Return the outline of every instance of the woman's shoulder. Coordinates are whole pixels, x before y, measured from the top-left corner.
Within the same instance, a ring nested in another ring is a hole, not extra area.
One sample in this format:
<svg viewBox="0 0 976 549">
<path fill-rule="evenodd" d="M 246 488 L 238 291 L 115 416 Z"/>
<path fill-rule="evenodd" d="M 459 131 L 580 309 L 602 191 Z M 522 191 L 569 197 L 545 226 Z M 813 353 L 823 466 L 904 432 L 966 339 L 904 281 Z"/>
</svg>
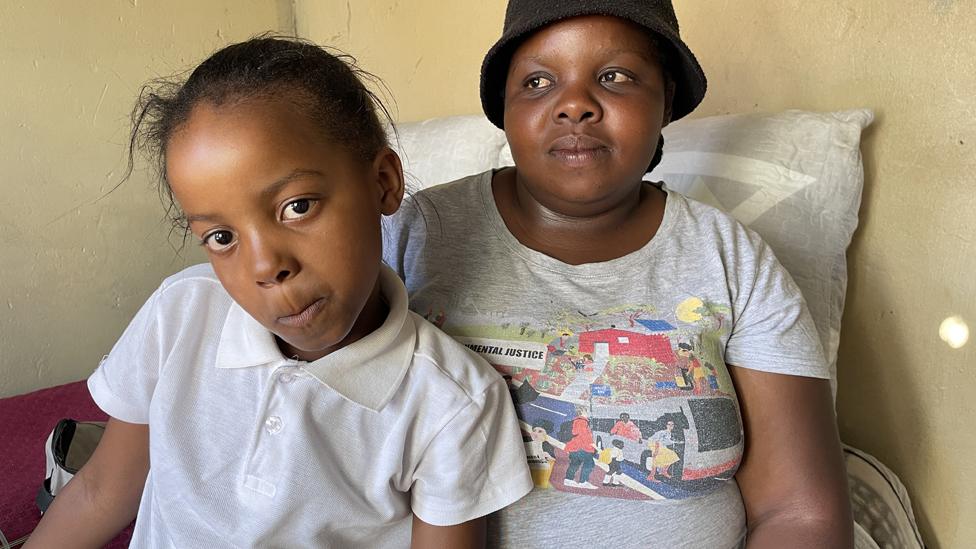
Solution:
<svg viewBox="0 0 976 549">
<path fill-rule="evenodd" d="M 671 215 L 676 235 L 685 235 L 697 239 L 703 243 L 710 242 L 723 249 L 730 247 L 743 248 L 757 252 L 766 245 L 760 235 L 727 212 L 714 206 L 700 201 L 668 188 L 664 185 L 664 189 L 668 193 L 669 209 L 668 213 Z"/>
<path fill-rule="evenodd" d="M 730 230 L 736 230 L 747 229 L 744 225 L 727 212 L 715 206 L 706 203 L 669 188 L 663 183 L 662 188 L 667 192 L 669 201 L 679 215 L 683 216 L 687 221 L 704 226 L 708 226 Z"/>
<path fill-rule="evenodd" d="M 478 212 L 483 212 L 485 208 L 485 192 L 490 192 L 491 170 L 461 178 L 451 182 L 436 184 L 411 193 L 404 200 L 399 210 L 384 227 L 385 236 L 398 241 L 408 235 L 422 234 L 427 238 L 435 237 L 442 232 L 452 232 L 457 222 L 465 226 L 475 219 Z"/>
<path fill-rule="evenodd" d="M 492 170 L 466 176 L 446 183 L 436 183 L 429 186 L 425 185 L 418 191 L 411 193 L 405 200 L 405 205 L 415 204 L 422 207 L 463 204 L 467 201 L 481 198 L 485 185 L 490 185 L 492 174 Z"/>
</svg>

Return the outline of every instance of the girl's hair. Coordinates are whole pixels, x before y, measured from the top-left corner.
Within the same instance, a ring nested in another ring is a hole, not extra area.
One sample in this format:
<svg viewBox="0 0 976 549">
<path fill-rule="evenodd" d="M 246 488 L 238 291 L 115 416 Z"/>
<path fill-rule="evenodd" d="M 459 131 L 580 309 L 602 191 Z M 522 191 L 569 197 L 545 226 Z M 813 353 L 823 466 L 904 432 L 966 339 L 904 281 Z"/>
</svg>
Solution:
<svg viewBox="0 0 976 549">
<path fill-rule="evenodd" d="M 204 102 L 219 107 L 254 99 L 283 98 L 302 107 L 328 140 L 346 148 L 355 158 L 369 163 L 388 143 L 381 117 L 392 126 L 392 117 L 377 96 L 365 86 L 364 81 L 382 85 L 379 79 L 357 67 L 352 57 L 297 38 L 262 35 L 217 51 L 193 70 L 184 82 L 181 78 L 156 80 L 144 86 L 132 114 L 132 127 L 128 150 L 128 163 L 123 182 L 132 174 L 136 152 L 141 150 L 148 158 L 155 173 L 159 192 L 174 227 L 186 233 L 187 224 L 173 196 L 166 173 L 166 150 L 170 138 L 188 119 L 194 107 Z"/>
</svg>

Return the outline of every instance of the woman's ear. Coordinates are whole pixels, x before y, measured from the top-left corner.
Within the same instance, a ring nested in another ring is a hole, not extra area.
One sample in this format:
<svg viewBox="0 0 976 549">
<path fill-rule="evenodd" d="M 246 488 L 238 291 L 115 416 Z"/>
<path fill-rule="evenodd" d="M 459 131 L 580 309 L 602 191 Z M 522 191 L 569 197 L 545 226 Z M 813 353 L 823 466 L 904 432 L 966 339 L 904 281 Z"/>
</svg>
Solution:
<svg viewBox="0 0 976 549">
<path fill-rule="evenodd" d="M 379 195 L 380 212 L 384 215 L 391 215 L 399 209 L 404 193 L 404 179 L 401 162 L 397 153 L 388 147 L 384 147 L 377 155 L 373 163 L 373 171 Z"/>
<path fill-rule="evenodd" d="M 674 80 L 669 77 L 666 79 L 665 102 L 664 116 L 662 122 L 662 128 L 667 126 L 672 120 L 672 112 L 674 98 L 676 87 Z"/>
</svg>

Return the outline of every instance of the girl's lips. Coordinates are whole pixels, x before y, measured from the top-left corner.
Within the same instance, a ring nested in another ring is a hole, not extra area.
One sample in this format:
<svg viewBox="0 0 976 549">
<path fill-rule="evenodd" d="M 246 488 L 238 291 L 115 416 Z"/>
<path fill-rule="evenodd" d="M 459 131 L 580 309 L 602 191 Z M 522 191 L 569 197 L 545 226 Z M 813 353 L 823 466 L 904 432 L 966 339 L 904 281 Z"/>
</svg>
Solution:
<svg viewBox="0 0 976 549">
<path fill-rule="evenodd" d="M 320 298 L 307 306 L 308 307 L 296 314 L 279 317 L 277 320 L 278 323 L 286 326 L 297 328 L 303 327 L 310 323 L 313 318 L 322 310 L 326 302 L 325 298 Z"/>
</svg>

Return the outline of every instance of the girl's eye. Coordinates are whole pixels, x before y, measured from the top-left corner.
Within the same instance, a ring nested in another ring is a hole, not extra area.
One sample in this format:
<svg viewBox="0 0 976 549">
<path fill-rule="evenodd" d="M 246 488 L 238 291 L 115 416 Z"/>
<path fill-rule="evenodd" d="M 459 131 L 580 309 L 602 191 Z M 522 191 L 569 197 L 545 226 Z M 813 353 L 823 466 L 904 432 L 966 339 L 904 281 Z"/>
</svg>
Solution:
<svg viewBox="0 0 976 549">
<path fill-rule="evenodd" d="M 284 208 L 281 215 L 282 219 L 287 221 L 299 219 L 307 215 L 313 206 L 314 200 L 310 199 L 299 199 L 287 203 Z"/>
<path fill-rule="evenodd" d="M 201 243 L 211 251 L 216 252 L 220 252 L 225 250 L 231 246 L 234 242 L 234 235 L 230 231 L 224 230 L 216 230 L 204 236 Z"/>
<path fill-rule="evenodd" d="M 602 82 L 608 82 L 621 83 L 630 81 L 634 80 L 630 76 L 620 71 L 612 70 L 613 71 L 608 71 L 602 74 L 599 79 Z"/>
<path fill-rule="evenodd" d="M 552 81 L 548 78 L 541 76 L 536 76 L 527 80 L 525 87 L 532 89 L 541 89 L 546 88 L 552 85 Z"/>
</svg>

